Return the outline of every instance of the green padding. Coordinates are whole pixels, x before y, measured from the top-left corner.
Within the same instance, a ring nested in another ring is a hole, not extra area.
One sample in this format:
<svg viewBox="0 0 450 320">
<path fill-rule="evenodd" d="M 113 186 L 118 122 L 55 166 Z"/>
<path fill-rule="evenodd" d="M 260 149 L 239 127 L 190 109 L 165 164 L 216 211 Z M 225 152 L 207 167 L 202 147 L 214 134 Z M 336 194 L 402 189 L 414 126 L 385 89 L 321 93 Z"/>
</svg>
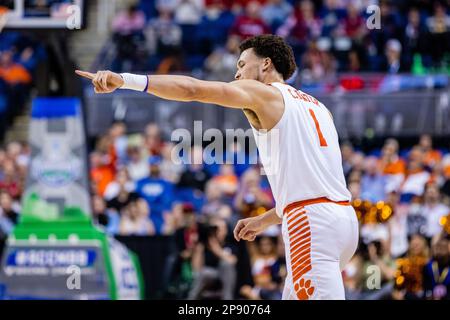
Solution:
<svg viewBox="0 0 450 320">
<path fill-rule="evenodd" d="M 23 200 L 23 208 L 20 223 L 28 224 L 53 222 L 58 223 L 83 223 L 83 224 L 92 222 L 90 216 L 77 207 L 66 207 L 61 214 L 58 210 L 58 206 L 54 204 L 47 202 L 39 197 L 35 192 Z"/>
</svg>

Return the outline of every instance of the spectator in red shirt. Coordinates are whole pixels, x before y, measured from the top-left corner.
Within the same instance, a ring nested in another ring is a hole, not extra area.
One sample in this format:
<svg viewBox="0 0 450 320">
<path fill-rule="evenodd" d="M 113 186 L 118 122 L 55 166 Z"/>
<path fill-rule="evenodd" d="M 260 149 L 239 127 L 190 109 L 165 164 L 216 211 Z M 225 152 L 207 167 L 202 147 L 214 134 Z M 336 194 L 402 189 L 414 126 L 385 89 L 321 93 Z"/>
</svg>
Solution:
<svg viewBox="0 0 450 320">
<path fill-rule="evenodd" d="M 270 33 L 270 29 L 264 22 L 261 17 L 261 5 L 256 1 L 252 1 L 247 4 L 245 12 L 242 16 L 238 17 L 235 22 L 231 29 L 231 34 L 240 36 L 243 39 L 264 34 Z"/>
<path fill-rule="evenodd" d="M 231 5 L 230 1 L 224 0 L 204 0 L 204 5 L 207 9 L 208 8 L 212 6 L 218 6 L 229 7 Z"/>
<path fill-rule="evenodd" d="M 0 191 L 6 192 L 15 199 L 19 199 L 22 192 L 22 188 L 20 178 L 17 173 L 18 171 L 17 167 L 13 160 L 8 159 L 4 161 L 3 168 L 3 176 L 0 182 Z"/>
<path fill-rule="evenodd" d="M 319 18 L 315 14 L 314 3 L 309 0 L 298 2 L 293 13 L 286 20 L 276 31 L 277 35 L 287 39 L 293 48 L 293 50 L 300 56 L 306 48 L 307 39 L 314 39 L 319 37 L 322 32 L 322 23 Z"/>
<path fill-rule="evenodd" d="M 350 2 L 347 8 L 347 16 L 344 20 L 345 30 L 347 36 L 353 39 L 360 39 L 363 35 L 365 30 L 364 20 L 361 14 L 360 10 L 358 6 L 352 2 Z"/>
<path fill-rule="evenodd" d="M 246 8 L 250 2 L 257 2 L 262 6 L 266 4 L 267 2 L 267 0 L 224 0 L 224 1 L 229 3 L 229 9 L 231 9 L 231 11 L 235 13 L 239 13 L 243 11 L 243 8 Z"/>
<path fill-rule="evenodd" d="M 131 34 L 135 32 L 141 32 L 145 26 L 146 18 L 144 12 L 138 9 L 138 6 L 133 5 L 124 10 L 118 13 L 114 18 L 112 24 L 113 31 L 121 35 L 127 35 Z"/>
</svg>

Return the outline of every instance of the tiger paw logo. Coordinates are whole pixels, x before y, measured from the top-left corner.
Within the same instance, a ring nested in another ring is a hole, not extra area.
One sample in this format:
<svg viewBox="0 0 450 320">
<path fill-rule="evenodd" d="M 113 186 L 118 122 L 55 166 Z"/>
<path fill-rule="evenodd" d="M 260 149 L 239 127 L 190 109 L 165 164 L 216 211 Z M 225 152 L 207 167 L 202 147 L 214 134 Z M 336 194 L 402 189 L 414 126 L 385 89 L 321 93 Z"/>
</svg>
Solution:
<svg viewBox="0 0 450 320">
<path fill-rule="evenodd" d="M 308 300 L 313 294 L 315 290 L 315 289 L 312 285 L 311 287 L 311 282 L 310 280 L 306 280 L 306 281 L 302 278 L 301 277 L 300 281 L 295 284 L 294 288 L 298 299 L 301 300 Z"/>
</svg>

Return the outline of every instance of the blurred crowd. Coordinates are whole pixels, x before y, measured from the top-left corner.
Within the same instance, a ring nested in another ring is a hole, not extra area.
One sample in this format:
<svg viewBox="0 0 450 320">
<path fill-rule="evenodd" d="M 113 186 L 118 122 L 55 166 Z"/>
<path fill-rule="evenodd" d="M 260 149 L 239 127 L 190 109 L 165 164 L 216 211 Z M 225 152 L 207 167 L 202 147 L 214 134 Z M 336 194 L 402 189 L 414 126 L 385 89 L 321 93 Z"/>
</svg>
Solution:
<svg viewBox="0 0 450 320">
<path fill-rule="evenodd" d="M 43 47 L 35 40 L 21 33 L 13 32 L 1 32 L 0 35 L 0 141 L 2 140 L 5 130 L 12 120 L 22 109 L 29 98 L 30 90 L 32 86 L 37 66 L 42 59 L 45 59 L 45 52 Z"/>
<path fill-rule="evenodd" d="M 268 33 L 276 34 L 284 38 L 293 47 L 302 81 L 307 82 L 321 81 L 332 77 L 338 72 L 383 72 L 393 74 L 404 72 L 419 74 L 436 72 L 449 74 L 450 70 L 450 19 L 448 2 L 433 0 L 407 1 L 395 0 L 199 0 L 142 0 L 117 14 L 112 23 L 113 37 L 116 48 L 116 58 L 111 67 L 116 71 L 138 71 L 149 70 L 160 73 L 205 70 L 209 71 L 215 79 L 231 80 L 233 76 L 239 52 L 238 43 L 248 37 Z M 377 5 L 376 9 L 366 10 L 371 5 Z"/>
<path fill-rule="evenodd" d="M 259 215 L 275 205 L 266 176 L 262 175 L 260 164 L 251 164 L 250 157 L 238 143 L 227 145 L 222 159 L 246 159 L 245 163 L 204 164 L 202 146 L 194 146 L 183 154 L 178 153 L 175 143 L 168 141 L 157 124 L 150 122 L 142 133 L 128 134 L 125 123 L 115 122 L 103 136 L 99 136 L 89 156 L 93 222 L 111 235 L 170 236 L 175 240 L 176 252 L 167 257 L 166 280 L 168 297 L 200 299 L 215 298 L 280 299 L 286 274 L 283 243 L 279 226 L 270 227 L 254 242 L 243 245 L 234 241 L 232 231 L 237 219 Z M 433 71 L 449 73 L 450 64 L 450 16 L 446 2 L 429 0 L 396 1 L 304 0 L 142 0 L 117 14 L 112 24 L 116 55 L 111 67 L 116 71 L 148 71 L 160 73 L 207 70 L 211 79 L 227 81 L 233 78 L 241 40 L 254 35 L 273 33 L 284 37 L 293 47 L 299 68 L 297 75 L 304 81 L 323 81 L 341 71 L 375 71 L 393 74 L 404 72 L 423 74 Z M 423 134 L 413 148 L 401 149 L 397 140 L 388 138 L 380 150 L 364 153 L 347 141 L 341 145 L 344 172 L 360 224 L 360 242 L 357 252 L 343 272 L 347 299 L 450 299 L 450 293 L 450 154 L 448 149 L 434 149 L 432 137 Z M 19 33 L 0 33 L 0 131 L 26 100 L 37 64 L 46 57 L 42 47 Z M 0 239 L 6 238 L 20 217 L 21 203 L 30 156 L 30 147 L 24 143 L 12 142 L 0 149 Z M 381 29 L 368 29 L 366 24 L 370 15 L 365 9 L 371 4 L 379 5 Z M 239 276 L 250 273 L 251 281 L 239 281 Z"/>
<path fill-rule="evenodd" d="M 99 137 L 90 156 L 90 175 L 92 186 L 92 212 L 94 223 L 112 235 L 173 236 L 177 249 L 167 258 L 166 279 L 168 297 L 201 299 L 214 298 L 280 299 L 286 272 L 284 257 L 284 249 L 279 226 L 271 226 L 255 242 L 242 244 L 233 240 L 232 231 L 238 219 L 259 215 L 275 205 L 265 174 L 261 175 L 260 164 L 251 164 L 247 156 L 244 164 L 204 164 L 202 146 L 193 146 L 185 155 L 177 152 L 174 144 L 164 138 L 158 125 L 150 122 L 143 133 L 128 134 L 126 124 L 116 121 L 105 134 Z M 360 224 L 360 243 L 357 252 L 343 272 L 347 298 L 353 299 L 450 299 L 449 253 L 450 215 L 450 152 L 433 148 L 431 136 L 423 135 L 415 146 L 407 150 L 401 150 L 396 139 L 387 139 L 382 149 L 364 154 L 346 141 L 341 146 L 344 171 Z M 0 232 L 5 238 L 20 216 L 20 204 L 30 153 L 29 146 L 13 142 L 0 151 Z M 245 151 L 237 142 L 226 147 L 224 159 L 235 160 Z M 252 276 L 249 282 L 236 281 L 245 272 Z"/>
<path fill-rule="evenodd" d="M 357 253 L 343 272 L 348 297 L 352 299 L 450 299 L 448 293 L 450 278 L 447 274 L 449 266 L 450 198 L 450 156 L 446 150 L 433 149 L 432 138 L 428 135 L 422 135 L 418 144 L 407 150 L 400 150 L 398 142 L 394 139 L 387 139 L 381 150 L 368 156 L 356 151 L 348 144 L 342 144 L 343 163 L 348 185 L 352 195 L 352 202 L 360 222 L 360 243 Z"/>
</svg>

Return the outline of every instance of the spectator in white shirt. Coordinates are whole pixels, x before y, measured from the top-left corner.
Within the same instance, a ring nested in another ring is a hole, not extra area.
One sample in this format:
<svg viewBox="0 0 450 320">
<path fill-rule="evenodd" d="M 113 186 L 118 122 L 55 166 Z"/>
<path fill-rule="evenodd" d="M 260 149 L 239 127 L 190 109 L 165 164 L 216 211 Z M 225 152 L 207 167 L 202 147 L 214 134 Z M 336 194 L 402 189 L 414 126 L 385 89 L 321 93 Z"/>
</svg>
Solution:
<svg viewBox="0 0 450 320">
<path fill-rule="evenodd" d="M 422 213 L 425 217 L 427 222 L 426 229 L 426 236 L 431 238 L 442 231 L 442 226 L 440 222 L 442 218 L 450 213 L 450 208 L 441 202 L 441 196 L 440 191 L 437 185 L 433 183 L 429 183 L 426 187 L 424 195 L 424 202 L 422 210 Z"/>
<path fill-rule="evenodd" d="M 175 9 L 174 16 L 175 21 L 179 24 L 190 24 L 195 25 L 200 23 L 202 17 L 203 11 L 203 0 L 178 0 L 178 3 Z"/>
<path fill-rule="evenodd" d="M 137 181 L 146 177 L 149 175 L 149 169 L 148 162 L 145 156 L 143 151 L 144 149 L 140 146 L 129 146 L 127 149 L 128 160 L 127 169 L 130 177 L 133 181 Z"/>
<path fill-rule="evenodd" d="M 106 200 L 110 200 L 114 198 L 119 194 L 122 189 L 127 190 L 125 191 L 130 192 L 134 191 L 135 187 L 135 186 L 134 182 L 130 179 L 130 177 L 126 168 L 122 168 L 117 172 L 116 179 L 108 184 L 105 190 L 104 197 Z"/>
<path fill-rule="evenodd" d="M 407 174 L 400 188 L 401 197 L 401 201 L 405 201 L 409 202 L 414 196 L 421 196 L 424 191 L 425 185 L 430 179 L 430 173 L 424 170 L 423 162 L 424 158 L 424 153 L 420 147 L 416 146 L 411 151 L 409 157 L 409 161 L 407 170 Z"/>
</svg>

